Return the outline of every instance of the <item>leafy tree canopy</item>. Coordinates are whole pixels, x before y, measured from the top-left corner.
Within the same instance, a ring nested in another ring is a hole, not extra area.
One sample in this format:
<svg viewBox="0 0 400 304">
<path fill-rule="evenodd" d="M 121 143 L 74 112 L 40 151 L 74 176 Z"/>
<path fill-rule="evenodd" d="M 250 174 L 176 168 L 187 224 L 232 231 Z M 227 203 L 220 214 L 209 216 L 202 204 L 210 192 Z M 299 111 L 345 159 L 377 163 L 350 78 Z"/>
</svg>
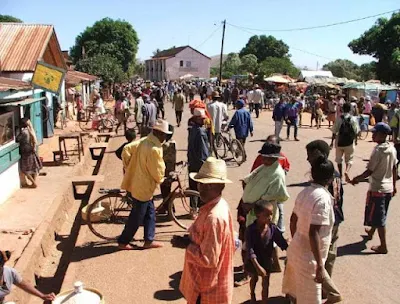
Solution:
<svg viewBox="0 0 400 304">
<path fill-rule="evenodd" d="M 105 18 L 96 22 L 95 22 L 93 26 L 85 28 L 85 31 L 80 34 L 76 37 L 75 45 L 71 49 L 70 53 L 76 63 L 83 58 L 88 59 L 101 54 L 105 56 L 113 57 L 118 65 L 120 65 L 123 71 L 128 72 L 130 65 L 135 64 L 135 59 L 138 48 L 139 39 L 136 32 L 130 23 L 122 20 L 114 20 L 109 18 Z"/>
<path fill-rule="evenodd" d="M 289 58 L 285 57 L 283 58 L 269 57 L 260 63 L 259 72 L 259 76 L 267 76 L 267 77 L 275 73 L 279 73 L 281 74 L 288 75 L 294 78 L 297 78 L 300 72 L 300 70 L 294 66 L 294 65 Z"/>
<path fill-rule="evenodd" d="M 223 66 L 222 70 L 223 72 L 222 77 L 225 78 L 230 78 L 234 75 L 237 75 L 242 73 L 241 68 L 242 62 L 238 54 L 236 53 L 229 53 L 227 56 L 226 60 L 223 62 Z"/>
<path fill-rule="evenodd" d="M 336 60 L 328 63 L 323 66 L 323 70 L 331 71 L 334 76 L 337 77 L 344 77 L 350 79 L 360 80 L 359 70 L 359 66 L 351 61 L 346 59 L 338 59 Z"/>
<path fill-rule="evenodd" d="M 9 15 L 1 15 L 0 13 L 0 22 L 9 22 L 18 23 L 22 23 L 24 22 L 20 19 Z"/>
<path fill-rule="evenodd" d="M 250 54 L 254 54 L 257 58 L 259 62 L 264 61 L 268 57 L 276 57 L 278 58 L 289 57 L 289 46 L 281 40 L 277 40 L 274 36 L 259 35 L 261 36 L 253 35 L 249 40 L 245 47 L 240 51 L 240 57 Z"/>
<path fill-rule="evenodd" d="M 103 81 L 107 83 L 122 82 L 128 80 L 128 75 L 123 70 L 119 62 L 116 58 L 109 55 L 103 54 L 97 54 L 87 58 L 81 59 L 77 62 L 76 67 L 77 70 L 81 71 L 101 77 Z"/>
<path fill-rule="evenodd" d="M 253 54 L 250 54 L 246 55 L 241 58 L 241 70 L 247 73 L 251 73 L 253 74 L 257 72 L 258 66 L 258 61 L 257 57 Z"/>
<path fill-rule="evenodd" d="M 379 18 L 373 26 L 358 38 L 352 41 L 348 45 L 353 52 L 362 55 L 370 55 L 377 59 L 376 68 L 377 77 L 384 82 L 400 82 L 400 46 L 399 42 L 400 38 L 400 13 L 394 13 L 390 19 L 384 18 Z"/>
</svg>

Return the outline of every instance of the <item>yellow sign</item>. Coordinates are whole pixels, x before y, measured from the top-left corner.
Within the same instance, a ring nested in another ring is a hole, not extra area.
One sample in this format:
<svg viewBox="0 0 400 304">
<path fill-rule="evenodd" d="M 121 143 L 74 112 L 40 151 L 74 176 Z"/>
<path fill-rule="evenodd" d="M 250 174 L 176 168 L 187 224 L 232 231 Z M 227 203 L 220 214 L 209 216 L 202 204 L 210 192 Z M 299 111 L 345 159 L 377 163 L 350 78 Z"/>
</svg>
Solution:
<svg viewBox="0 0 400 304">
<path fill-rule="evenodd" d="M 32 85 L 54 93 L 59 93 L 65 74 L 65 70 L 59 68 L 42 62 L 38 62 L 32 79 Z"/>
</svg>

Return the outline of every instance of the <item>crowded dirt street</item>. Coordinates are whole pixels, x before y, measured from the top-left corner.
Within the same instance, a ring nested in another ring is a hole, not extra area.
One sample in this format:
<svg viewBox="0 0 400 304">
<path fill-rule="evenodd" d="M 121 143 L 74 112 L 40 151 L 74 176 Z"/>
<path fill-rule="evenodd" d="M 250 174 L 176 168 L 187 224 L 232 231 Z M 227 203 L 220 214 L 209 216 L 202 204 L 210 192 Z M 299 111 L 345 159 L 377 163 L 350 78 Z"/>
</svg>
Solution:
<svg viewBox="0 0 400 304">
<path fill-rule="evenodd" d="M 105 243 L 90 232 L 86 225 L 82 225 L 61 289 L 70 289 L 77 280 L 83 281 L 86 285 L 102 291 L 107 303 L 186 303 L 178 289 L 184 258 L 184 250 L 172 247 L 170 241 L 174 235 L 183 235 L 185 232 L 172 222 L 157 219 L 156 240 L 164 243 L 164 248 L 146 251 L 139 250 L 127 251 L 118 251 L 116 243 Z M 368 248 L 377 244 L 378 240 L 366 241 L 363 224 L 365 198 L 368 184 L 363 183 L 357 187 L 348 184 L 344 186 L 344 205 L 345 221 L 340 227 L 338 246 L 338 256 L 332 277 L 343 295 L 345 303 L 400 303 L 400 281 L 398 276 L 400 265 L 397 261 L 397 253 L 400 248 L 400 241 L 397 235 L 400 227 L 396 220 L 400 215 L 398 196 L 393 199 L 388 220 L 388 255 L 376 255 Z M 320 130 L 306 126 L 299 128 L 299 142 L 291 141 L 282 141 L 282 150 L 289 159 L 291 167 L 287 177 L 287 184 L 290 198 L 285 204 L 285 213 L 286 237 L 289 237 L 288 232 L 289 218 L 297 195 L 303 188 L 303 183 L 309 180 L 309 165 L 306 159 L 305 145 L 313 139 L 323 139 L 330 143 L 331 134 L 325 122 Z M 249 173 L 252 163 L 267 136 L 273 133 L 272 111 L 262 111 L 259 119 L 253 118 L 255 126 L 254 137 L 250 138 L 246 144 L 248 159 L 240 168 L 234 162 L 228 162 L 228 177 L 234 182 L 225 188 L 223 195 L 230 205 L 233 216 L 236 222 L 236 209 L 242 193 L 240 180 Z M 97 183 L 91 195 L 90 203 L 98 196 L 97 191 L 100 187 L 109 188 L 120 188 L 122 176 L 122 166 L 120 160 L 115 157 L 114 152 L 125 139 L 120 135 L 111 139 L 99 174 L 105 174 L 104 182 Z M 363 171 L 374 144 L 369 137 L 356 146 L 354 166 L 349 175 L 356 175 Z M 173 138 L 177 142 L 178 160 L 186 160 L 187 137 L 186 124 L 190 114 L 186 104 L 181 127 L 175 129 Z M 270 303 L 284 303 L 281 291 L 283 273 L 275 273 L 271 275 Z M 235 289 L 233 303 L 246 303 L 249 299 L 249 289 L 246 285 Z M 174 123 L 175 119 L 170 102 L 165 104 L 166 118 L 170 123 Z M 240 251 L 236 251 L 235 266 L 241 265 Z M 141 239 L 144 233 L 140 229 L 135 239 Z M 307 113 L 302 123 L 310 121 Z M 282 266 L 285 252 L 280 252 Z M 232 117 L 234 111 L 230 110 L 228 115 Z M 333 150 L 329 158 L 334 157 Z"/>
</svg>

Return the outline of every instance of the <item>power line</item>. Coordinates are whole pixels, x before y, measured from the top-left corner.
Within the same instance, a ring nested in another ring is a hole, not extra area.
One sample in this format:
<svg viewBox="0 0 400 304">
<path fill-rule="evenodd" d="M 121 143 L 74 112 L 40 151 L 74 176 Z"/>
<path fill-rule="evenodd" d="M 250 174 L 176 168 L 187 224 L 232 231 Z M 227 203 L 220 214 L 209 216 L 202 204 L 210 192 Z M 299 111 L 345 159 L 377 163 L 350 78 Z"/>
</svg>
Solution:
<svg viewBox="0 0 400 304">
<path fill-rule="evenodd" d="M 293 49 L 304 53 L 328 60 L 332 61 L 335 59 L 330 58 L 320 55 L 304 50 L 296 48 L 292 46 L 289 46 L 290 49 Z M 248 30 L 241 27 L 237 26 L 227 23 L 229 25 L 237 29 L 242 30 L 242 31 L 252 35 L 255 35 L 256 33 L 249 31 Z"/>
<path fill-rule="evenodd" d="M 230 25 L 235 27 L 244 29 L 249 30 L 261 32 L 284 32 L 301 31 L 315 29 L 331 27 L 360 21 L 368 19 L 373 18 L 387 14 L 396 12 L 400 10 L 400 9 L 396 9 L 396 10 L 389 11 L 373 15 L 363 17 L 355 19 L 345 21 L 322 25 L 299 28 L 283 29 L 258 29 L 243 27 L 228 23 Z"/>
<path fill-rule="evenodd" d="M 214 30 L 202 43 L 195 47 L 197 49 L 199 48 L 203 45 L 210 39 L 212 38 L 217 31 L 221 28 L 222 24 Z"/>
</svg>

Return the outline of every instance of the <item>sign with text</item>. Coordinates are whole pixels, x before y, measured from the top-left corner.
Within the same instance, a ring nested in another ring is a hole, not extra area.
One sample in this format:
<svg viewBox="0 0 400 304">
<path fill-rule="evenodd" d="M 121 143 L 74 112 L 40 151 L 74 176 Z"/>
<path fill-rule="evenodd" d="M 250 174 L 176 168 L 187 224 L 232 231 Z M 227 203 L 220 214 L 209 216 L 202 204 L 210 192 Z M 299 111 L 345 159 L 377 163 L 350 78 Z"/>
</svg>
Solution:
<svg viewBox="0 0 400 304">
<path fill-rule="evenodd" d="M 39 61 L 36 66 L 36 68 L 32 80 L 32 85 L 34 86 L 53 93 L 59 94 L 61 89 L 62 83 L 64 79 L 66 71 L 57 67 Z"/>
</svg>

